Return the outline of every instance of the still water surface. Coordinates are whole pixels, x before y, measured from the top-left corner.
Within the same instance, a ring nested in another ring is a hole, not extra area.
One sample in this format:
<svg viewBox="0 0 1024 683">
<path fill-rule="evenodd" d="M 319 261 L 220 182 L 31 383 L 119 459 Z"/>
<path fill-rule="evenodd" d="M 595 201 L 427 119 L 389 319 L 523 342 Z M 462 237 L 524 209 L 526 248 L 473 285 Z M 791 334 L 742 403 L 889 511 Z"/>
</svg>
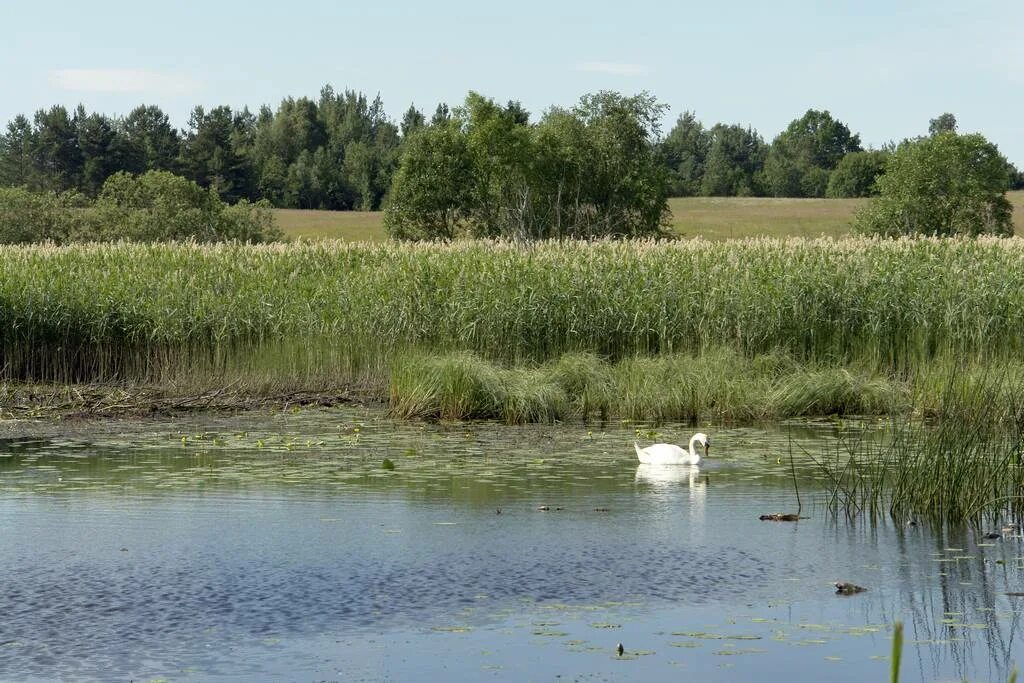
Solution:
<svg viewBox="0 0 1024 683">
<path fill-rule="evenodd" d="M 1005 680 L 1022 656 L 1020 620 L 1024 599 L 1005 595 L 1024 590 L 1024 542 L 1017 538 L 983 539 L 978 529 L 941 530 L 886 520 L 876 525 L 833 518 L 822 503 L 822 474 L 803 452 L 819 455 L 834 442 L 834 427 L 713 428 L 713 457 L 699 468 L 639 466 L 632 449 L 637 425 L 532 427 L 402 424 L 356 408 L 156 421 L 8 427 L 0 455 L 0 680 L 337 681 L 366 680 L 632 680 L 887 681 L 892 622 L 906 622 L 902 681 Z M 789 457 L 792 442 L 806 518 L 797 523 L 761 522 L 760 513 L 796 511 Z M 640 429 L 639 440 L 688 441 L 690 428 Z M 867 593 L 846 597 L 833 594 L 837 579 L 869 587 Z"/>
</svg>

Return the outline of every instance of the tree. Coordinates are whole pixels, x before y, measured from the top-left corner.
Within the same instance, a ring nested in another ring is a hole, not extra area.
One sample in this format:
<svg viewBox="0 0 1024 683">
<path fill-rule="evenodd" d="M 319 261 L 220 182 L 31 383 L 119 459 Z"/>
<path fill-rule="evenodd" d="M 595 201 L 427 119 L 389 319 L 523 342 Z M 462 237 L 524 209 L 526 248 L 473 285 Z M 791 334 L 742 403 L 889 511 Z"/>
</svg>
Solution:
<svg viewBox="0 0 1024 683">
<path fill-rule="evenodd" d="M 34 118 L 35 136 L 35 163 L 40 185 L 48 190 L 64 191 L 77 187 L 80 180 L 83 163 L 82 154 L 78 144 L 77 124 L 69 115 L 65 107 L 57 105 L 47 110 L 38 110 Z"/>
<path fill-rule="evenodd" d="M 772 195 L 779 197 L 820 197 L 825 195 L 829 174 L 846 154 L 861 150 L 859 136 L 851 133 L 846 125 L 834 119 L 829 112 L 810 109 L 800 118 L 792 121 L 787 128 L 773 142 L 765 163 L 764 172 L 765 182 Z"/>
<path fill-rule="evenodd" d="M 181 165 L 187 176 L 203 187 L 211 187 L 228 201 L 234 201 L 246 195 L 251 182 L 249 161 L 237 147 L 236 128 L 241 129 L 251 122 L 244 115 L 248 112 L 241 112 L 236 116 L 228 106 L 219 106 L 207 113 L 202 106 L 196 106 L 190 118 L 190 129 L 181 150 Z"/>
<path fill-rule="evenodd" d="M 700 194 L 706 196 L 753 196 L 761 194 L 761 175 L 767 150 L 763 139 L 755 130 L 737 125 L 716 124 L 710 131 L 711 145 L 706 159 L 704 173 L 701 179 Z"/>
<path fill-rule="evenodd" d="M 532 142 L 528 123 L 528 114 L 516 103 L 510 102 L 503 108 L 493 100 L 471 91 L 456 114 L 462 126 L 473 167 L 472 205 L 466 211 L 470 233 L 477 237 L 512 236 L 525 237 L 529 232 L 530 163 L 532 158 Z"/>
<path fill-rule="evenodd" d="M 60 243 L 65 242 L 77 235 L 89 218 L 88 213 L 80 210 L 89 205 L 88 199 L 82 195 L 72 191 L 61 193 L 50 191 L 33 192 L 24 187 L 0 188 L 0 243 L 15 244 L 49 241 Z"/>
<path fill-rule="evenodd" d="M 950 113 L 944 113 L 929 121 L 929 135 L 934 136 L 943 132 L 956 132 L 957 124 L 955 116 Z"/>
<path fill-rule="evenodd" d="M 646 91 L 631 97 L 608 91 L 602 91 L 595 94 L 583 96 L 573 112 L 585 125 L 589 168 L 584 169 L 587 180 L 584 196 L 588 199 L 593 212 L 592 219 L 577 224 L 577 236 L 637 236 L 658 234 L 665 223 L 668 212 L 668 173 L 655 151 L 660 134 L 660 122 L 666 108 Z"/>
<path fill-rule="evenodd" d="M 661 151 L 670 172 L 670 196 L 693 196 L 699 194 L 707 157 L 712 143 L 712 136 L 696 118 L 694 112 L 687 111 L 678 117 L 675 125 L 661 144 Z"/>
<path fill-rule="evenodd" d="M 154 170 L 176 171 L 181 143 L 179 133 L 170 124 L 168 116 L 156 105 L 141 105 L 132 110 L 124 120 L 122 126 L 126 146 L 125 163 L 121 170 L 137 173 Z"/>
<path fill-rule="evenodd" d="M 885 161 L 888 155 L 886 151 L 870 150 L 869 151 L 853 152 L 844 156 L 830 175 L 825 196 L 832 198 L 844 198 L 865 197 L 877 194 L 876 181 L 884 172 Z"/>
<path fill-rule="evenodd" d="M 94 113 L 90 115 L 85 114 L 83 107 L 76 114 L 78 137 L 78 144 L 83 159 L 80 186 L 87 195 L 94 196 L 98 193 L 104 182 L 111 174 L 123 167 L 125 144 L 113 124 L 107 117 Z"/>
<path fill-rule="evenodd" d="M 1014 164 L 1010 163 L 1008 166 L 1009 184 L 1009 190 L 1019 190 L 1024 189 L 1024 171 L 1019 170 Z"/>
<path fill-rule="evenodd" d="M 456 236 L 467 209 L 471 204 L 471 188 L 474 180 L 472 160 L 465 137 L 456 123 L 446 122 L 428 126 L 414 132 L 407 141 L 399 167 L 392 181 L 389 204 L 385 209 L 384 223 L 389 235 L 399 239 L 450 239 Z"/>
<path fill-rule="evenodd" d="M 946 130 L 929 137 L 902 143 L 886 162 L 885 173 L 877 181 L 879 196 L 857 214 L 854 225 L 860 232 L 888 236 L 924 234 L 942 236 L 992 234 L 1006 236 L 1013 235 L 1012 207 L 1005 195 L 1009 182 L 1007 162 L 995 146 L 979 134 L 961 135 Z"/>
<path fill-rule="evenodd" d="M 447 104 L 441 101 L 437 106 L 433 115 L 430 121 L 431 125 L 439 125 L 448 122 L 451 118 L 451 112 Z"/>
<path fill-rule="evenodd" d="M 401 137 L 406 138 L 414 131 L 425 125 L 425 117 L 414 105 L 410 105 L 409 109 L 404 114 L 400 125 L 401 131 Z"/>
<path fill-rule="evenodd" d="M 631 97 L 607 91 L 585 96 L 573 110 L 552 109 L 536 124 L 530 124 L 528 113 L 515 101 L 504 106 L 472 91 L 447 120 L 442 117 L 411 135 L 405 145 L 385 213 L 385 224 L 393 236 L 405 239 L 451 238 L 462 234 L 523 239 L 558 237 L 631 236 L 659 234 L 667 212 L 668 174 L 657 153 L 658 124 L 664 108 L 646 93 Z"/>
<path fill-rule="evenodd" d="M 6 133 L 0 137 L 0 186 L 19 186 L 34 187 L 36 179 L 35 175 L 34 160 L 36 140 L 31 124 L 25 116 L 19 114 L 8 124 Z"/>
</svg>

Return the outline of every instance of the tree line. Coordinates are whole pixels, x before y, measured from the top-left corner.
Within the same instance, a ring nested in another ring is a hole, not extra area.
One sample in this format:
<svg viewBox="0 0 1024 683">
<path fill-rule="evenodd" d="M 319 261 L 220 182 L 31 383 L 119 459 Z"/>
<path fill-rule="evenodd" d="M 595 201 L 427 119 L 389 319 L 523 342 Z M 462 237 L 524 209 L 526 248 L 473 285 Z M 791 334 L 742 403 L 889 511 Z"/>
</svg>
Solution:
<svg viewBox="0 0 1024 683">
<path fill-rule="evenodd" d="M 323 88 L 318 99 L 283 99 L 276 111 L 264 105 L 256 114 L 222 105 L 209 110 L 195 106 L 185 130 L 175 129 L 166 113 L 155 105 L 140 105 L 123 118 L 88 112 L 80 104 L 73 112 L 60 105 L 36 112 L 31 120 L 22 114 L 14 118 L 0 137 L 0 186 L 21 186 L 33 191 L 67 192 L 71 189 L 95 198 L 109 177 L 120 171 L 138 175 L 150 171 L 168 171 L 211 189 L 227 202 L 266 200 L 276 207 L 379 210 L 397 164 L 404 129 L 387 119 L 380 97 L 371 101 L 363 94 L 352 91 L 337 93 L 329 86 Z M 411 123 L 422 122 L 422 117 L 414 108 Z"/>
<path fill-rule="evenodd" d="M 430 119 L 411 105 L 397 124 L 386 116 L 382 100 L 349 90 L 339 93 L 326 85 L 317 98 L 286 98 L 275 110 L 263 105 L 256 114 L 222 105 L 209 110 L 195 106 L 185 129 L 177 130 L 159 106 L 141 105 L 122 118 L 87 112 L 82 105 L 71 111 L 59 105 L 11 120 L 0 138 L 0 186 L 22 186 L 35 191 L 77 191 L 95 198 L 108 177 L 120 171 L 136 174 L 157 170 L 173 172 L 217 192 L 226 201 L 265 199 L 279 208 L 380 210 L 391 187 L 404 151 L 416 130 L 448 125 L 454 112 L 473 105 L 469 98 L 462 108 L 439 104 Z M 654 128 L 643 144 L 666 174 L 669 196 L 859 197 L 874 194 L 887 157 L 896 144 L 878 150 L 864 149 L 857 134 L 827 111 L 809 110 L 769 142 L 750 126 L 720 123 L 705 127 L 691 110 L 683 113 L 664 137 Z M 956 130 L 955 116 L 946 113 L 932 120 L 929 133 Z M 516 125 L 529 126 L 531 117 L 517 102 L 510 102 Z M 570 110 L 555 108 L 539 116 L 538 123 L 548 125 Z M 1024 174 L 1010 167 L 1011 187 L 1024 187 Z M 665 109 L 643 94 L 657 110 L 660 117 Z"/>
</svg>

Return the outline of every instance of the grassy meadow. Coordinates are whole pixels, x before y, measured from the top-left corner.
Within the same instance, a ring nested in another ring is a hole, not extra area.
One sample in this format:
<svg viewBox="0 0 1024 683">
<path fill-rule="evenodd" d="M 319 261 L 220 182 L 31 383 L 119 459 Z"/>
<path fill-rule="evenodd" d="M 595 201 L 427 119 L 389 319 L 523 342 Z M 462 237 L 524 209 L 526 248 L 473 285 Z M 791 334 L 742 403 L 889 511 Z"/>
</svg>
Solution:
<svg viewBox="0 0 1024 683">
<path fill-rule="evenodd" d="M 733 239 L 751 237 L 818 237 L 822 235 L 836 237 L 848 235 L 853 212 L 867 200 L 859 199 L 810 199 L 711 197 L 670 198 L 671 228 L 674 234 L 687 238 L 700 237 L 707 239 Z M 383 241 L 387 239 L 381 212 L 360 212 L 275 209 L 274 214 L 278 225 L 289 238 L 318 240 L 335 239 L 347 241 Z M 1018 236 L 1024 236 L 1024 190 L 1007 193 L 1015 208 L 1014 219 Z"/>
</svg>

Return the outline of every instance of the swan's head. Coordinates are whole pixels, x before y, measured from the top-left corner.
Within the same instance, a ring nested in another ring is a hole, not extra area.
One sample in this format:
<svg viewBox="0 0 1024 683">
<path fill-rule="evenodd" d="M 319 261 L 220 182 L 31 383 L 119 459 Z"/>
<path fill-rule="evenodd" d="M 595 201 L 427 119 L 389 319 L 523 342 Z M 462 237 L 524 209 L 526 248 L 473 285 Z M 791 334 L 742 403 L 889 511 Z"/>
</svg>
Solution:
<svg viewBox="0 0 1024 683">
<path fill-rule="evenodd" d="M 704 457 L 708 457 L 709 450 L 710 446 L 710 438 L 706 434 L 702 433 L 696 433 L 693 438 L 694 441 L 702 446 L 704 451 Z"/>
</svg>

